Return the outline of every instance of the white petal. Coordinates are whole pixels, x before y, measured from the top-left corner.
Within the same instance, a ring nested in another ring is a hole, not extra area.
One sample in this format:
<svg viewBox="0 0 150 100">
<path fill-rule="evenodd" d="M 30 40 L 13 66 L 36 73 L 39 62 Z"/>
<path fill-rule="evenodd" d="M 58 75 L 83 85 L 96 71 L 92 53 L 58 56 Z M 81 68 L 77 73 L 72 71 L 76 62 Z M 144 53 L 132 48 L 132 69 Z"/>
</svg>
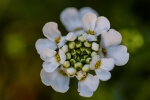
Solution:
<svg viewBox="0 0 150 100">
<path fill-rule="evenodd" d="M 53 72 L 57 67 L 58 69 L 58 67 L 60 64 L 56 62 L 44 62 L 42 66 L 43 66 L 43 69 L 47 72 Z"/>
<path fill-rule="evenodd" d="M 110 46 L 119 45 L 121 43 L 122 37 L 120 33 L 113 29 L 111 29 L 107 32 L 105 32 L 101 34 L 101 46 L 106 47 Z"/>
<path fill-rule="evenodd" d="M 79 31 L 74 31 L 74 33 L 78 36 L 79 36 L 85 32 L 82 30 L 77 30 Z"/>
<path fill-rule="evenodd" d="M 46 48 L 41 52 L 40 56 L 42 60 L 47 61 L 56 54 L 56 51 L 53 50 L 48 48 Z"/>
<path fill-rule="evenodd" d="M 60 64 L 63 64 L 66 59 L 66 57 L 65 52 L 60 49 L 59 50 L 59 54 L 61 61 L 60 59 Z"/>
<path fill-rule="evenodd" d="M 82 23 L 77 9 L 72 7 L 64 9 L 60 15 L 60 19 L 63 24 L 65 27 L 69 32 L 72 31 L 76 30 L 78 28 L 82 28 Z"/>
<path fill-rule="evenodd" d="M 96 19 L 97 21 L 97 16 L 93 13 L 87 13 L 82 17 L 83 27 L 84 31 L 92 30 L 93 31 L 95 27 Z"/>
<path fill-rule="evenodd" d="M 61 48 L 64 52 L 64 53 L 68 52 L 68 47 L 69 46 L 65 45 Z"/>
<path fill-rule="evenodd" d="M 102 64 L 100 68 L 101 68 L 108 71 L 112 70 L 114 67 L 114 60 L 111 58 L 102 58 L 101 61 Z"/>
<path fill-rule="evenodd" d="M 84 7 L 80 9 L 79 12 L 79 13 L 81 17 L 82 18 L 85 14 L 90 12 L 96 14 L 98 16 L 100 15 L 93 9 L 89 7 Z"/>
<path fill-rule="evenodd" d="M 91 75 L 93 74 L 88 74 L 85 80 L 83 81 L 86 86 L 92 91 L 96 91 L 97 87 L 98 89 L 99 82 L 99 78 L 96 76 Z"/>
<path fill-rule="evenodd" d="M 57 23 L 53 22 L 49 22 L 45 24 L 43 28 L 43 32 L 44 36 L 48 38 L 50 40 L 54 42 L 55 42 L 55 39 L 62 36 L 61 35 L 61 34 L 59 30 L 58 31 L 58 27 Z"/>
<path fill-rule="evenodd" d="M 92 44 L 92 50 L 98 51 L 99 49 L 99 44 L 98 44 L 94 42 Z"/>
<path fill-rule="evenodd" d="M 56 72 L 55 74 L 55 71 L 51 73 L 46 72 L 43 68 L 40 73 L 41 79 L 43 83 L 47 86 L 50 86 L 55 78 L 57 74 Z"/>
<path fill-rule="evenodd" d="M 85 80 L 79 81 L 78 84 L 78 92 L 80 92 L 80 95 L 83 96 L 88 97 L 92 96 L 94 91 L 98 88 L 99 82 L 99 80 L 97 76 L 93 76 L 92 74 L 88 74 Z"/>
<path fill-rule="evenodd" d="M 69 89 L 69 86 L 70 78 L 65 75 L 63 75 L 59 69 L 56 69 L 55 73 L 57 73 L 57 74 L 54 80 L 53 79 L 53 83 L 51 85 L 54 90 L 58 92 L 64 93 L 65 92 Z"/>
<path fill-rule="evenodd" d="M 75 33 L 71 32 L 69 32 L 66 37 L 66 40 L 69 41 L 74 41 L 77 37 Z"/>
<path fill-rule="evenodd" d="M 36 45 L 36 49 L 39 54 L 44 50 L 42 49 L 49 48 L 53 50 L 55 50 L 57 48 L 56 44 L 47 39 L 38 39 L 36 42 L 35 47 Z"/>
<path fill-rule="evenodd" d="M 79 89 L 78 91 L 80 96 L 87 97 L 91 97 L 93 95 L 93 91 L 89 90 L 86 86 L 80 85 L 80 83 L 78 83 L 78 87 L 81 87 L 79 92 Z"/>
<path fill-rule="evenodd" d="M 64 44 L 65 46 L 66 41 L 66 37 L 64 36 L 62 36 L 59 43 L 57 44 L 59 48 L 63 46 Z"/>
<path fill-rule="evenodd" d="M 116 65 L 119 66 L 125 65 L 128 61 L 129 59 L 129 52 L 128 54 L 126 46 L 120 45 L 118 46 L 113 46 L 106 48 L 107 52 L 107 57 L 109 58 L 113 58 L 115 62 Z"/>
<path fill-rule="evenodd" d="M 92 57 L 92 61 L 91 62 L 95 64 L 96 64 L 96 62 L 100 60 L 100 56 L 98 55 L 94 55 L 96 56 Z"/>
<path fill-rule="evenodd" d="M 111 76 L 110 72 L 101 68 L 100 69 L 96 69 L 95 71 L 97 76 L 100 80 L 105 81 L 109 80 L 111 77 Z"/>
<path fill-rule="evenodd" d="M 105 17 L 101 16 L 102 17 L 98 17 L 96 23 L 94 31 L 97 36 L 101 34 L 103 32 L 107 32 L 105 31 L 109 30 L 110 26 L 109 20 Z"/>
<path fill-rule="evenodd" d="M 94 55 L 96 56 L 92 57 L 92 59 L 90 63 L 90 69 L 93 70 L 95 69 L 95 64 L 98 63 L 96 62 L 100 60 L 100 56 L 98 55 Z"/>
<path fill-rule="evenodd" d="M 97 41 L 97 37 L 94 35 L 92 35 L 84 33 L 85 34 L 82 34 L 86 40 L 93 41 Z"/>
</svg>

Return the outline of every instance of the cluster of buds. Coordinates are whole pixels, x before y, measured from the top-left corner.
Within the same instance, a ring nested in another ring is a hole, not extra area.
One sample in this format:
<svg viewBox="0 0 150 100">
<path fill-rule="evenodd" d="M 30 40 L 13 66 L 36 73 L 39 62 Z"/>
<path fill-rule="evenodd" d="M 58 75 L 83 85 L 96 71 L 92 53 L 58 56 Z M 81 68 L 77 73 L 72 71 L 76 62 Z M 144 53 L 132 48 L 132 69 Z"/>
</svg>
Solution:
<svg viewBox="0 0 150 100">
<path fill-rule="evenodd" d="M 99 16 L 97 12 L 92 9 L 88 7 L 80 8 L 79 12 L 76 8 L 67 8 L 63 10 L 60 16 L 61 17 L 61 21 L 66 28 L 68 32 L 67 36 L 62 36 L 60 31 L 58 29 L 57 23 L 53 22 L 49 22 L 44 25 L 43 29 L 43 33 L 46 39 L 38 39 L 36 43 L 36 49 L 40 56 L 43 61 L 43 68 L 41 71 L 41 79 L 44 84 L 52 87 L 55 91 L 64 93 L 69 89 L 69 85 L 70 79 L 75 77 L 78 81 L 78 91 L 81 96 L 87 97 L 91 97 L 98 87 L 100 81 L 106 81 L 110 79 L 111 75 L 110 71 L 114 68 L 115 65 L 120 66 L 124 65 L 128 62 L 129 56 L 126 46 L 120 45 L 122 38 L 120 33 L 113 29 L 110 29 L 110 24 L 107 18 L 103 16 Z M 95 74 L 92 74 L 94 70 Z"/>
</svg>

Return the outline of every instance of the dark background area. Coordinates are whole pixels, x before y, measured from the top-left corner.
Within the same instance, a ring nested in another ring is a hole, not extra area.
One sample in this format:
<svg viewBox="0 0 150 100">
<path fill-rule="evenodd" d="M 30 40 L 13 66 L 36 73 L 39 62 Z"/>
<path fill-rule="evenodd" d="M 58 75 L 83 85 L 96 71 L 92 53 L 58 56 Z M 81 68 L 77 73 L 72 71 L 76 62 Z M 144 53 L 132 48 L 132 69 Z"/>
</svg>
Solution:
<svg viewBox="0 0 150 100">
<path fill-rule="evenodd" d="M 65 100 L 150 100 L 150 15 L 150 0 L 90 0 L 0 0 L 0 100 Z M 89 6 L 96 10 L 99 14 L 108 18 L 111 24 L 111 28 L 118 30 L 122 35 L 123 39 L 121 44 L 126 45 L 130 54 L 130 58 L 128 63 L 124 66 L 117 66 L 111 71 L 112 77 L 109 81 L 101 82 L 97 90 L 91 98 L 85 98 L 78 95 L 77 88 L 77 82 L 75 79 L 71 79 L 70 88 L 68 92 L 63 94 L 55 92 L 51 87 L 47 87 L 41 82 L 40 75 L 40 71 L 42 68 L 42 61 L 37 53 L 35 48 L 35 44 L 36 40 L 40 38 L 44 38 L 42 31 L 42 29 L 45 23 L 51 21 L 57 22 L 59 28 L 63 35 L 67 35 L 67 32 L 63 26 L 60 21 L 60 14 L 62 10 L 68 7 L 75 7 L 78 9 Z"/>
</svg>

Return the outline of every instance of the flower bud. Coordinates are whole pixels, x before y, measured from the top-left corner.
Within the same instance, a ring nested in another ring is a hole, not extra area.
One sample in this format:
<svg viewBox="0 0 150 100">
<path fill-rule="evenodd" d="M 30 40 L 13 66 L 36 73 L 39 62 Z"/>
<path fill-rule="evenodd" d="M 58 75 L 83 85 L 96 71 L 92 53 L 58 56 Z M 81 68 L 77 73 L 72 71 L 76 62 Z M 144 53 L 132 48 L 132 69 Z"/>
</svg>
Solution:
<svg viewBox="0 0 150 100">
<path fill-rule="evenodd" d="M 68 45 L 69 49 L 74 49 L 75 47 L 75 42 L 69 42 Z"/>
<path fill-rule="evenodd" d="M 87 72 L 90 70 L 90 65 L 89 64 L 85 64 L 82 69 L 82 71 Z"/>
<path fill-rule="evenodd" d="M 99 44 L 98 44 L 94 42 L 92 44 L 92 50 L 97 51 L 99 50 Z"/>
<path fill-rule="evenodd" d="M 89 41 L 85 41 L 84 44 L 85 47 L 91 47 L 91 43 Z"/>
<path fill-rule="evenodd" d="M 70 62 L 69 61 L 65 61 L 63 64 L 64 67 L 66 68 L 70 67 Z"/>
</svg>

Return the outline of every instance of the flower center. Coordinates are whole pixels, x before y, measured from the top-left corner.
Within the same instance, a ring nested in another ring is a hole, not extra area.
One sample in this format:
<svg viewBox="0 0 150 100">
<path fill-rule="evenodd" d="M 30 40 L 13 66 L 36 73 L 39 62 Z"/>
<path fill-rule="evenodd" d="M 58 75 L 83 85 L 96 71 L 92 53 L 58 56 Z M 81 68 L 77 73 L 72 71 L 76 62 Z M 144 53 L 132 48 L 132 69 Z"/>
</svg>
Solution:
<svg viewBox="0 0 150 100">
<path fill-rule="evenodd" d="M 107 52 L 105 48 L 102 48 L 102 52 L 104 56 L 105 58 L 107 53 Z"/>
<path fill-rule="evenodd" d="M 93 56 L 97 55 L 98 51 L 92 48 L 92 44 L 93 42 L 85 40 L 83 42 L 81 39 L 82 36 L 80 36 L 74 41 L 67 41 L 66 43 L 68 46 L 68 50 L 69 48 L 68 52 L 64 53 L 66 54 L 66 60 L 63 64 L 64 67 L 67 68 L 74 68 L 76 71 L 76 73 L 80 71 L 88 73 L 86 72 L 89 72 L 90 68 L 90 63 L 91 61 Z M 96 68 L 100 67 L 100 62 L 97 62 L 95 66 Z M 80 80 L 84 80 L 86 78 L 86 74 L 84 78 L 83 76 L 83 79 Z M 94 43 L 96 43 L 95 40 Z"/>
<path fill-rule="evenodd" d="M 95 35 L 94 31 L 90 30 L 89 29 L 86 33 L 91 35 Z"/>
<path fill-rule="evenodd" d="M 60 62 L 61 60 L 61 59 L 58 53 L 55 55 L 55 57 L 57 62 Z"/>
<path fill-rule="evenodd" d="M 57 45 L 60 41 L 61 37 L 57 37 L 56 39 L 55 37 L 55 42 Z"/>
<path fill-rule="evenodd" d="M 101 61 L 99 61 L 101 60 L 97 61 L 95 65 L 95 69 L 99 69 L 101 65 Z"/>
</svg>

